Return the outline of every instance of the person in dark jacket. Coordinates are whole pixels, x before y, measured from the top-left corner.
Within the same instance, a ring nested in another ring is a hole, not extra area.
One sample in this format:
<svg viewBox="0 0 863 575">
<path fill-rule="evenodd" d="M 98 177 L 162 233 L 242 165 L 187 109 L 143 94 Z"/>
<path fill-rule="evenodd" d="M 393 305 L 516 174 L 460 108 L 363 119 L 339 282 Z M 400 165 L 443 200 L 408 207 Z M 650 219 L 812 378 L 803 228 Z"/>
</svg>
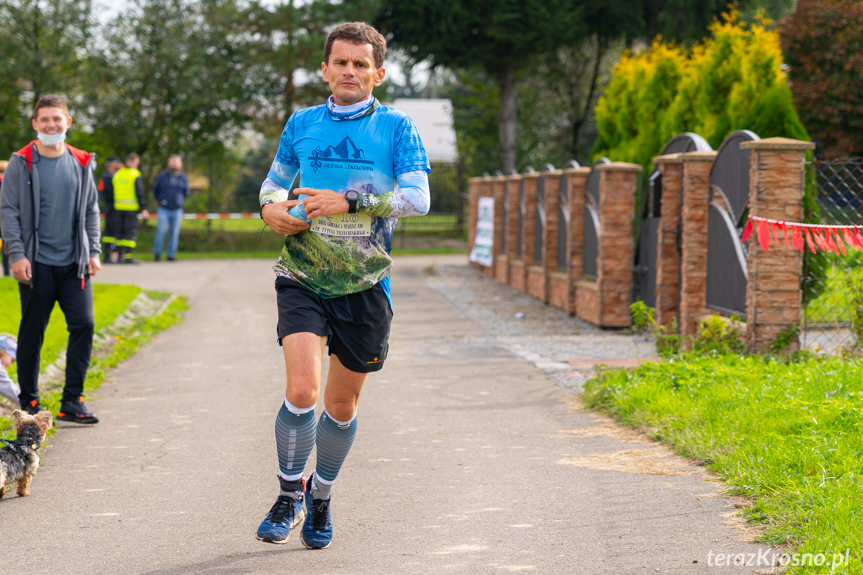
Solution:
<svg viewBox="0 0 863 575">
<path fill-rule="evenodd" d="M 40 411 L 38 380 L 43 336 L 56 301 L 65 316 L 69 337 L 67 345 L 65 382 L 58 419 L 78 423 L 96 424 L 99 420 L 85 406 L 82 400 L 85 378 L 90 362 L 94 330 L 93 295 L 90 278 L 100 271 L 100 222 L 94 173 L 95 157 L 91 154 L 68 145 L 64 141 L 72 120 L 64 100 L 57 95 L 46 95 L 37 100 L 31 124 L 39 137 L 11 156 L 2 185 L 0 196 L 0 216 L 3 238 L 12 264 L 11 271 L 18 281 L 22 315 L 19 329 L 17 355 L 21 407 L 33 415 Z"/>
<path fill-rule="evenodd" d="M 100 178 L 98 184 L 100 210 L 104 215 L 104 231 L 102 235 L 103 251 L 103 263 L 116 263 L 116 213 L 114 209 L 113 176 L 123 165 L 116 156 L 111 156 L 106 160 L 105 169 Z"/>
<path fill-rule="evenodd" d="M 154 261 L 159 261 L 163 250 L 165 234 L 168 233 L 167 260 L 174 261 L 176 256 L 183 213 L 184 202 L 189 193 L 188 177 L 182 172 L 183 164 L 179 155 L 171 155 L 168 160 L 168 169 L 159 174 L 154 182 L 153 191 L 157 206 L 157 222 L 153 248 Z"/>
</svg>

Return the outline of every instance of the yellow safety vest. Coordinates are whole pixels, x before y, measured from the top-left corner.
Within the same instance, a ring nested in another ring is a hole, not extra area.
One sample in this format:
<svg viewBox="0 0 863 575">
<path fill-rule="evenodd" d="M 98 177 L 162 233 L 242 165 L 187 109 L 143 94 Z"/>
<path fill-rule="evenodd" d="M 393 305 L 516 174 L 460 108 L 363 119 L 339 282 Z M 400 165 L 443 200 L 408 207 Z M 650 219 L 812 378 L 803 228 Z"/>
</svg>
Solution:
<svg viewBox="0 0 863 575">
<path fill-rule="evenodd" d="M 136 169 L 130 168 L 122 168 L 116 172 L 112 179 L 114 195 L 114 209 L 118 211 L 138 211 L 140 207 L 138 201 L 135 186 L 136 179 L 141 176 L 141 172 Z"/>
</svg>

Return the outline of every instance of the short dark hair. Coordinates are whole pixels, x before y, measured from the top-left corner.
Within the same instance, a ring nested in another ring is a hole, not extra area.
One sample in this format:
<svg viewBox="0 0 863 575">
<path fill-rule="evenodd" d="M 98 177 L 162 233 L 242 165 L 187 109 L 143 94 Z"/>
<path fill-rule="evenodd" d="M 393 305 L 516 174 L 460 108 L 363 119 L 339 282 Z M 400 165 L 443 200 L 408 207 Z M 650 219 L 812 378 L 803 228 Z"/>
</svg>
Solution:
<svg viewBox="0 0 863 575">
<path fill-rule="evenodd" d="M 328 63 L 333 44 L 337 40 L 344 40 L 356 44 L 370 44 L 373 49 L 373 54 L 376 68 L 380 68 L 383 66 L 386 50 L 386 40 L 375 28 L 368 24 L 363 22 L 348 22 L 336 26 L 329 34 L 325 44 L 324 53 L 324 62 Z"/>
<path fill-rule="evenodd" d="M 139 155 L 133 152 L 134 153 L 130 153 L 127 155 L 125 160 L 127 164 L 131 162 L 137 161 L 141 160 L 140 159 Z"/>
<path fill-rule="evenodd" d="M 38 111 L 43 108 L 55 107 L 63 110 L 67 117 L 71 116 L 65 101 L 61 96 L 53 94 L 47 94 L 40 97 L 34 106 L 33 114 L 32 118 L 35 120 L 38 116 Z"/>
</svg>

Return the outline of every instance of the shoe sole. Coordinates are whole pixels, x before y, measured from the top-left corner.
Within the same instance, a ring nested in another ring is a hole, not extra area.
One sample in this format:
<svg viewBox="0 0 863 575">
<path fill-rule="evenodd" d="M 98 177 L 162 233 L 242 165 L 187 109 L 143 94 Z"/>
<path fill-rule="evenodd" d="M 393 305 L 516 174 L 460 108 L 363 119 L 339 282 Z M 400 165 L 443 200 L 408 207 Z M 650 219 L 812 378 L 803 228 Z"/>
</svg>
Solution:
<svg viewBox="0 0 863 575">
<path fill-rule="evenodd" d="M 313 546 L 307 543 L 301 534 L 301 541 L 304 547 L 311 550 L 324 549 L 326 549 L 330 547 L 332 543 L 332 541 L 323 546 Z"/>
<path fill-rule="evenodd" d="M 287 542 L 290 537 L 290 530 L 292 530 L 300 523 L 304 521 L 305 515 L 305 509 L 302 509 L 301 513 L 296 516 L 290 527 L 289 534 L 285 538 L 281 540 L 277 540 L 267 537 L 262 537 L 256 533 L 255 537 L 259 541 L 276 544 L 283 544 Z"/>
<path fill-rule="evenodd" d="M 90 425 L 98 423 L 99 421 L 98 419 L 78 418 L 74 416 L 62 415 L 58 414 L 57 419 L 60 421 L 75 423 L 80 424 L 90 424 Z"/>
</svg>

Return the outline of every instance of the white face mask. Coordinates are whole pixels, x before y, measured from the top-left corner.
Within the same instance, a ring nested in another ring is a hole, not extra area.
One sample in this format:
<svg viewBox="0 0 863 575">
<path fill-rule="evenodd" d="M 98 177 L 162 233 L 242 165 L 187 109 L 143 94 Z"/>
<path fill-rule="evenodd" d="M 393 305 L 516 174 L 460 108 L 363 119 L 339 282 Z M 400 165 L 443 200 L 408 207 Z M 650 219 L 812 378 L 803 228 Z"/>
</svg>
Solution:
<svg viewBox="0 0 863 575">
<path fill-rule="evenodd" d="M 66 135 L 66 130 L 58 134 L 47 134 L 37 131 L 37 135 L 38 139 L 43 145 L 48 146 L 58 146 L 64 142 Z"/>
</svg>

